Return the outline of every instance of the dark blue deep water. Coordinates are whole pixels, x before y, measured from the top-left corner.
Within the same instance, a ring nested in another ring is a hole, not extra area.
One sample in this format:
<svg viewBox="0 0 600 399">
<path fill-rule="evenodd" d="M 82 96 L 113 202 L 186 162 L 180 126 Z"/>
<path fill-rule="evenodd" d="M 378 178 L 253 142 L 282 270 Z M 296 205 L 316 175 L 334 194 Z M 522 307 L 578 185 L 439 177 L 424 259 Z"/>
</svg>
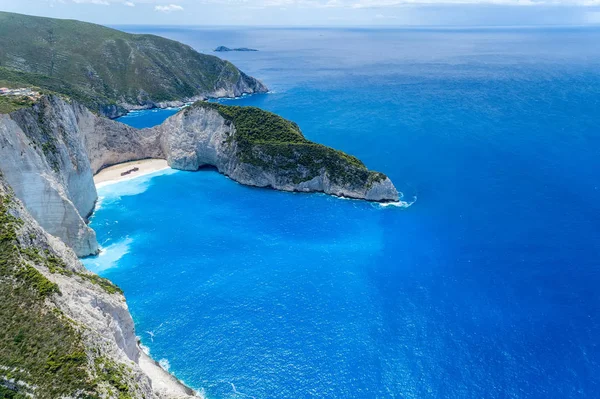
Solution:
<svg viewBox="0 0 600 399">
<path fill-rule="evenodd" d="M 465 30 L 191 29 L 135 28 L 174 38 L 205 52 L 219 45 L 256 47 L 260 52 L 219 54 L 265 82 L 274 92 L 225 102 L 262 107 L 297 122 L 309 138 L 358 156 L 371 168 L 387 173 L 409 201 L 417 195 L 418 201 L 406 210 L 318 195 L 294 194 L 244 187 L 212 171 L 162 173 L 100 188 L 101 204 L 91 221 L 106 252 L 86 264 L 123 287 L 143 345 L 178 377 L 210 398 L 600 398 L 600 30 L 582 29 Z"/>
</svg>

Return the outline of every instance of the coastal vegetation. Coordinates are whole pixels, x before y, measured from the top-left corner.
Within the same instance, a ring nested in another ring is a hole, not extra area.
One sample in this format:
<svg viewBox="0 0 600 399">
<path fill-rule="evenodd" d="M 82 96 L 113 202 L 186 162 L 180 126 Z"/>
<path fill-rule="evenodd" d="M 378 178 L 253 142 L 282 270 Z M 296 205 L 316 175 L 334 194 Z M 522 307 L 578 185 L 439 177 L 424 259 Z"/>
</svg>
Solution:
<svg viewBox="0 0 600 399">
<path fill-rule="evenodd" d="M 271 171 L 275 171 L 289 178 L 295 184 L 310 180 L 317 176 L 324 170 L 328 178 L 337 183 L 352 186 L 371 186 L 376 182 L 384 180 L 386 176 L 379 172 L 371 171 L 357 158 L 335 149 L 310 141 L 304 137 L 298 125 L 275 114 L 255 107 L 227 106 L 215 103 L 199 102 L 194 106 L 207 108 L 216 110 L 225 119 L 234 124 L 236 131 L 234 138 L 238 155 L 242 162 L 251 164 Z"/>
<path fill-rule="evenodd" d="M 218 95 L 219 91 L 235 92 L 234 88 L 243 87 L 250 92 L 267 91 L 261 83 L 246 75 L 229 62 L 213 56 L 199 53 L 187 45 L 158 36 L 131 34 L 94 24 L 76 21 L 37 17 L 4 12 L 0 12 L 0 67 L 22 73 L 8 79 L 6 70 L 0 73 L 0 80 L 18 81 L 67 95 L 94 109 L 109 105 L 124 104 L 140 105 L 168 101 L 179 101 L 186 98 Z"/>
<path fill-rule="evenodd" d="M 0 66 L 0 87 L 14 88 L 19 87 L 27 87 L 45 94 L 55 94 L 67 99 L 71 99 L 75 100 L 97 114 L 102 114 L 106 113 L 107 108 L 114 108 L 115 112 L 120 113 L 126 113 L 125 109 L 117 104 L 115 99 L 106 96 L 100 93 L 96 93 L 90 92 L 84 88 L 67 82 L 60 79 L 37 73 L 26 72 L 15 70 Z M 9 113 L 20 108 L 31 105 L 33 101 L 19 103 L 15 102 L 10 96 L 0 96 L 0 113 Z M 3 100 L 7 105 L 2 106 Z"/>
<path fill-rule="evenodd" d="M 0 385 L 3 389 L 0 394 L 8 397 L 35 393 L 37 398 L 53 398 L 87 392 L 92 394 L 93 388 L 86 370 L 86 353 L 80 334 L 60 312 L 50 311 L 45 301 L 53 295 L 59 295 L 58 286 L 42 275 L 31 263 L 37 263 L 39 259 L 23 255 L 27 250 L 17 241 L 17 231 L 22 225 L 22 221 L 10 213 L 13 201 L 10 195 L 3 195 L 0 200 L 0 289 L 3 295 L 0 311 Z"/>
<path fill-rule="evenodd" d="M 40 399 L 64 397 L 100 398 L 103 391 L 113 397 L 123 399 L 131 398 L 132 387 L 127 366 L 97 355 L 93 350 L 91 354 L 94 360 L 90 360 L 90 349 L 83 343 L 81 327 L 49 302 L 54 295 L 61 295 L 58 285 L 52 282 L 38 271 L 38 267 L 47 268 L 50 273 L 59 273 L 69 276 L 76 275 L 99 286 L 110 293 L 121 293 L 120 289 L 107 280 L 95 275 L 70 271 L 63 260 L 49 250 L 22 244 L 17 231 L 23 227 L 23 221 L 13 215 L 14 201 L 12 194 L 0 195 L 0 289 L 3 295 L 0 311 L 0 398 L 20 399 L 33 396 Z M 29 240 L 35 239 L 35 233 L 29 233 Z"/>
<path fill-rule="evenodd" d="M 23 96 L 0 96 L 0 114 L 7 114 L 17 110 L 23 108 L 31 106 L 34 102 L 30 98 Z"/>
</svg>

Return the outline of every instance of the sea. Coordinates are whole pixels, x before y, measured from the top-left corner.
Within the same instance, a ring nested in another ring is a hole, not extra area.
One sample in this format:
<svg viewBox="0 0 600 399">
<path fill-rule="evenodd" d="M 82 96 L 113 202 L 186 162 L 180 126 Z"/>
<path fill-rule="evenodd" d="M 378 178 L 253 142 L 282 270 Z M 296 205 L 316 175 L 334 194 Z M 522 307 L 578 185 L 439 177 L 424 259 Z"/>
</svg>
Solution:
<svg viewBox="0 0 600 399">
<path fill-rule="evenodd" d="M 600 28 L 416 28 L 412 29 L 234 28 L 127 26 L 128 32 L 156 34 L 181 41 L 204 53 L 223 57 L 270 87 L 271 93 L 219 101 L 225 104 L 261 107 L 298 123 L 306 137 L 357 156 L 370 168 L 388 174 L 410 207 L 389 206 L 316 194 L 289 193 L 243 186 L 210 169 L 193 172 L 167 170 L 99 188 L 100 201 L 91 221 L 103 250 L 99 257 L 85 259 L 86 266 L 122 287 L 142 343 L 167 370 L 209 399 L 396 398 L 600 398 Z M 153 110 L 129 114 L 120 121 L 140 128 L 158 124 L 177 110 Z M 256 48 L 257 52 L 212 53 L 218 45 Z"/>
</svg>

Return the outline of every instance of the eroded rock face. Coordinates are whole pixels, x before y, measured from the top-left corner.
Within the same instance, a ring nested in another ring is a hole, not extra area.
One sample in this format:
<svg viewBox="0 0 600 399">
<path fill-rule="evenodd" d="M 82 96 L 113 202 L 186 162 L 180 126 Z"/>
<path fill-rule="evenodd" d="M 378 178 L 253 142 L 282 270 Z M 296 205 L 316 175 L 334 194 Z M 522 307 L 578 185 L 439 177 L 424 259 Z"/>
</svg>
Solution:
<svg viewBox="0 0 600 399">
<path fill-rule="evenodd" d="M 82 142 L 77 123 L 76 109 L 69 104 L 56 98 L 43 98 L 33 109 L 20 110 L 9 115 L 0 115 L 0 170 L 7 181 L 38 223 L 51 234 L 61 238 L 81 256 L 93 254 L 98 251 L 95 232 L 87 226 L 85 218 L 92 212 L 97 195 L 88 157 Z"/>
<path fill-rule="evenodd" d="M 215 166 L 224 173 L 225 166 L 231 161 L 232 153 L 230 146 L 227 142 L 228 138 L 235 133 L 235 127 L 214 111 L 201 109 L 190 112 L 181 112 L 169 118 L 161 125 L 150 130 L 160 139 L 169 165 L 175 169 L 194 171 L 205 165 Z"/>
<path fill-rule="evenodd" d="M 285 191 L 310 192 L 322 192 L 333 195 L 373 201 L 398 201 L 399 194 L 390 179 L 386 177 L 379 181 L 375 181 L 370 184 L 352 184 L 348 182 L 340 182 L 330 176 L 323 170 L 316 176 L 309 180 L 297 182 L 288 173 L 278 172 L 276 168 L 267 168 L 240 161 L 234 139 L 236 125 L 225 119 L 214 109 L 193 106 L 167 119 L 162 125 L 152 129 L 160 137 L 168 163 L 172 168 L 186 170 L 195 170 L 204 165 L 215 166 L 222 173 L 242 184 L 260 187 L 268 187 Z M 263 159 L 267 162 L 273 164 L 279 160 L 265 155 Z"/>
<path fill-rule="evenodd" d="M 150 129 L 136 129 L 118 122 L 97 116 L 88 111 L 85 107 L 77 106 L 78 124 L 77 128 L 84 150 L 88 157 L 91 170 L 94 174 L 105 167 L 128 161 L 150 158 L 165 158 L 158 135 Z"/>
</svg>

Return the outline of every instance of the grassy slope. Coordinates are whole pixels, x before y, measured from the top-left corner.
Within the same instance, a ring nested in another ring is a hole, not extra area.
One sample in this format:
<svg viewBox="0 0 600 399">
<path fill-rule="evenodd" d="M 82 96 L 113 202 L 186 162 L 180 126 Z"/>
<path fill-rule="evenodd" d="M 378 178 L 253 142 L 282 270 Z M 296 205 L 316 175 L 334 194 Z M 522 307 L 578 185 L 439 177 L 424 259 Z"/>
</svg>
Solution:
<svg viewBox="0 0 600 399">
<path fill-rule="evenodd" d="M 49 399 L 64 397 L 99 398 L 101 392 L 110 392 L 122 399 L 130 398 L 133 390 L 127 377 L 127 368 L 102 357 L 97 357 L 90 361 L 89 348 L 85 348 L 77 325 L 46 301 L 54 295 L 60 295 L 59 287 L 42 275 L 35 267 L 45 267 L 52 273 L 59 273 L 79 277 L 98 285 L 110 293 L 119 292 L 118 288 L 107 280 L 94 275 L 73 272 L 67 269 L 65 263 L 47 250 L 42 251 L 34 247 L 24 247 L 19 241 L 17 232 L 24 223 L 10 212 L 14 205 L 12 194 L 0 194 L 0 291 L 2 295 L 2 305 L 0 309 L 0 398 L 25 398 L 27 394 L 34 393 L 36 398 Z M 19 381 L 26 384 L 17 385 L 12 381 Z"/>
<path fill-rule="evenodd" d="M 147 100 L 157 102 L 207 94 L 226 85 L 236 82 L 241 78 L 253 80 L 240 72 L 233 64 L 215 57 L 198 53 L 190 47 L 181 43 L 152 35 L 135 35 L 93 24 L 70 20 L 63 20 L 0 12 L 0 66 L 15 70 L 32 73 L 60 80 L 91 97 L 103 97 L 122 102 L 136 103 Z"/>
<path fill-rule="evenodd" d="M 22 108 L 31 106 L 34 103 L 29 98 L 20 96 L 16 97 L 12 96 L 8 97 L 9 96 L 0 96 L 0 114 L 7 114 Z"/>
<path fill-rule="evenodd" d="M 0 309 L 0 366 L 0 381 L 13 378 L 38 387 L 42 397 L 52 398 L 78 391 L 92 391 L 85 368 L 86 357 L 81 340 L 75 329 L 56 312 L 49 311 L 43 302 L 46 298 L 59 292 L 57 287 L 36 270 L 21 252 L 17 240 L 16 231 L 22 222 L 10 214 L 11 198 L 3 195 L 0 200 L 0 288 L 3 293 L 2 305 Z"/>
<path fill-rule="evenodd" d="M 57 78 L 53 78 L 40 74 L 23 72 L 0 67 L 0 87 L 18 88 L 27 87 L 46 94 L 55 94 L 75 100 L 84 105 L 94 112 L 102 114 L 105 107 L 113 105 L 125 113 L 124 109 L 116 106 L 115 100 L 104 96 L 91 93 L 80 87 L 61 80 Z M 17 109 L 32 104 L 16 104 L 15 99 L 5 96 L 0 96 L 0 113 L 9 113 Z"/>
<path fill-rule="evenodd" d="M 298 125 L 275 114 L 255 107 L 226 106 L 214 103 L 198 102 L 195 106 L 215 109 L 226 119 L 232 121 L 236 128 L 236 141 L 239 155 L 242 162 L 248 163 L 285 174 L 296 184 L 311 179 L 319 174 L 323 170 L 328 174 L 329 178 L 338 183 L 357 187 L 365 185 L 369 186 L 375 182 L 387 178 L 384 174 L 368 170 L 364 164 L 357 158 L 326 146 L 307 140 L 303 135 Z"/>
</svg>

